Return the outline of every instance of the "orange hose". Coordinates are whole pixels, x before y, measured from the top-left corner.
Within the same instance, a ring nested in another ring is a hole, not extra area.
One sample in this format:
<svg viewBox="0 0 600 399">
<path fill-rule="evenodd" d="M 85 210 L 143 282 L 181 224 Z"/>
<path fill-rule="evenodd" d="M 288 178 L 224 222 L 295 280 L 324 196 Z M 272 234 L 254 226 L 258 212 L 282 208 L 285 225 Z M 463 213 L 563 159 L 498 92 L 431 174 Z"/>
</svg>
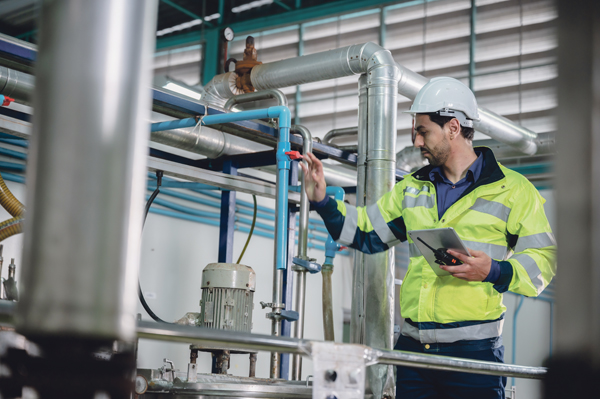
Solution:
<svg viewBox="0 0 600 399">
<path fill-rule="evenodd" d="M 25 208 L 23 204 L 12 194 L 6 185 L 4 180 L 0 174 L 0 205 L 6 209 L 13 217 L 17 217 L 23 215 Z"/>
<path fill-rule="evenodd" d="M 16 217 L 11 219 L 10 219 L 0 223 L 0 242 L 10 237 L 23 231 L 23 227 L 24 219 L 21 217 Z"/>
</svg>

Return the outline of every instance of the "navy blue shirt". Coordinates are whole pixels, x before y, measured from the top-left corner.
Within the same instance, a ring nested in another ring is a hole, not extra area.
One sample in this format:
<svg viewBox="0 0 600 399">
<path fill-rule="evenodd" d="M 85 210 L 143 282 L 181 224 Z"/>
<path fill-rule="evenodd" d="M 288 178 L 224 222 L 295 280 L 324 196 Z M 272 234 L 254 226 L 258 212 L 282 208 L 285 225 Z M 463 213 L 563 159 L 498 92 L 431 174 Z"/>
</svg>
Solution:
<svg viewBox="0 0 600 399">
<path fill-rule="evenodd" d="M 464 178 L 454 184 L 446 178 L 441 167 L 436 167 L 431 170 L 429 174 L 430 179 L 434 182 L 437 194 L 438 218 L 441 219 L 443 215 L 460 197 L 465 191 L 468 188 L 478 180 L 484 165 L 483 154 L 480 154 L 473 164 L 469 168 Z M 492 259 L 492 263 L 490 271 L 484 282 L 496 282 L 500 276 L 500 265 L 498 261 Z"/>
<path fill-rule="evenodd" d="M 441 219 L 446 210 L 458 200 L 465 190 L 478 180 L 484 165 L 483 156 L 481 153 L 470 167 L 467 172 L 465 177 L 456 183 L 453 183 L 446 178 L 441 167 L 439 166 L 432 169 L 429 174 L 430 180 L 434 182 L 437 194 L 438 218 Z"/>
</svg>

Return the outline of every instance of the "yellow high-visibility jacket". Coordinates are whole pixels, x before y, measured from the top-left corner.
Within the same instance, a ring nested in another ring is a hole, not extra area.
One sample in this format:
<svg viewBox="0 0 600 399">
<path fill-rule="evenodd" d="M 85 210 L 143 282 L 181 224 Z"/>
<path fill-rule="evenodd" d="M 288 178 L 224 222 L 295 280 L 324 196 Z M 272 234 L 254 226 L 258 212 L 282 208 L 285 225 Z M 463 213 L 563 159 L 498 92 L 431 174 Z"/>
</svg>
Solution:
<svg viewBox="0 0 600 399">
<path fill-rule="evenodd" d="M 409 240 L 410 263 L 401 288 L 400 300 L 402 316 L 410 321 L 404 324 L 402 333 L 423 342 L 451 342 L 492 338 L 501 336 L 505 307 L 502 302 L 502 293 L 508 290 L 526 296 L 537 296 L 550 282 L 556 271 L 555 258 L 556 244 L 543 208 L 544 200 L 533 185 L 523 176 L 500 165 L 489 148 L 477 147 L 476 154 L 483 153 L 484 163 L 480 176 L 439 219 L 438 214 L 435 184 L 429 179 L 430 165 L 408 175 L 373 205 L 358 208 L 332 199 L 316 210 L 322 217 L 332 237 L 340 243 L 367 253 L 382 252 L 402 241 Z M 437 277 L 406 231 L 452 227 L 469 248 L 483 251 L 500 263 L 501 275 L 496 284 L 485 282 L 469 282 L 450 276 Z"/>
</svg>

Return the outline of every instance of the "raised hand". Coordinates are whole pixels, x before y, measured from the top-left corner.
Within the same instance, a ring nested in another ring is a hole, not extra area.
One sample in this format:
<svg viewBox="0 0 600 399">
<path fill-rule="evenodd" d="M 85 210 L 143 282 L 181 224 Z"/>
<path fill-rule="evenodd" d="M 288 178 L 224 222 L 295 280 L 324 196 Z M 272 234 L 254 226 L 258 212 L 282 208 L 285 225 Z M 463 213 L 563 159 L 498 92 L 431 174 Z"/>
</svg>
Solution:
<svg viewBox="0 0 600 399">
<path fill-rule="evenodd" d="M 326 197 L 326 184 L 324 175 L 322 162 L 312 153 L 308 153 L 303 157 L 307 164 L 306 166 L 302 161 L 300 165 L 305 175 L 305 189 L 308 199 L 312 202 L 320 202 Z"/>
</svg>

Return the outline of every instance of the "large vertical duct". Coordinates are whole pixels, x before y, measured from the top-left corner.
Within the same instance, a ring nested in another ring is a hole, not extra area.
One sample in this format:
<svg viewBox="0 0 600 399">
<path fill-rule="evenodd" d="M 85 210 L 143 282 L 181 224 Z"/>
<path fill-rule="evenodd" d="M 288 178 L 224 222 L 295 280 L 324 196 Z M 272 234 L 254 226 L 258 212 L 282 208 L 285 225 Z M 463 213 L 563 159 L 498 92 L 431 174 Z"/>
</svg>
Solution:
<svg viewBox="0 0 600 399">
<path fill-rule="evenodd" d="M 376 53 L 370 61 L 367 74 L 368 106 L 367 143 L 365 181 L 365 206 L 369 207 L 392 189 L 395 183 L 396 159 L 395 149 L 396 145 L 397 89 L 400 72 L 390 52 L 386 50 Z M 393 349 L 394 299 L 395 294 L 394 275 L 394 248 L 387 251 L 372 255 L 364 255 L 364 315 L 365 325 L 369 327 L 364 329 L 364 344 L 371 347 Z M 375 398 L 388 397 L 393 399 L 395 382 L 393 367 L 386 365 L 378 365 L 367 368 L 369 384 Z"/>
<path fill-rule="evenodd" d="M 365 206 L 365 192 L 366 182 L 365 178 L 366 170 L 367 138 L 368 109 L 367 98 L 367 78 L 364 74 L 359 77 L 358 86 L 359 97 L 358 116 L 358 145 L 357 178 L 356 206 Z M 351 310 L 350 331 L 350 342 L 355 343 L 359 343 L 363 342 L 365 325 L 364 314 L 364 253 L 355 250 L 354 261 Z"/>
<path fill-rule="evenodd" d="M 149 91 L 157 7 L 157 0 L 46 0 L 42 4 L 34 102 L 35 111 L 27 178 L 27 208 L 22 279 L 24 296 L 18 307 L 18 330 L 32 337 L 66 339 L 70 337 L 85 341 L 133 340 L 135 336 L 136 283 L 139 265 L 141 234 L 151 102 Z"/>
</svg>

